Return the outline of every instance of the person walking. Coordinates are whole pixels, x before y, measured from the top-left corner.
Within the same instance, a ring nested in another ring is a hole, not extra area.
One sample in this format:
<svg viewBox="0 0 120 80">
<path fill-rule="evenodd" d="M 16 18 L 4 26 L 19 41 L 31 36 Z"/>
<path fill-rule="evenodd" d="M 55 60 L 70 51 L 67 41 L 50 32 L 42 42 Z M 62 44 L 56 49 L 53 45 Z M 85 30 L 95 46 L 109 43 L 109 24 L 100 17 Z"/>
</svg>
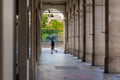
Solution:
<svg viewBox="0 0 120 80">
<path fill-rule="evenodd" d="M 55 45 L 55 43 L 53 39 L 51 39 L 51 54 L 53 54 L 53 51 L 57 51 L 56 52 L 58 51 L 54 49 Z"/>
</svg>

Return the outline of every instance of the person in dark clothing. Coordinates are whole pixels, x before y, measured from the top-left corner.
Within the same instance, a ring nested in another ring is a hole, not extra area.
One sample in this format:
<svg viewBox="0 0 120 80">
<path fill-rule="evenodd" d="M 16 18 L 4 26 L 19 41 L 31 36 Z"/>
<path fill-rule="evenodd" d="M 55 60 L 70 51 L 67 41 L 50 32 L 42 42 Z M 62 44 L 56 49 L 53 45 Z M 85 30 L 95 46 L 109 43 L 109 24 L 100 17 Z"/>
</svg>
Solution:
<svg viewBox="0 0 120 80">
<path fill-rule="evenodd" d="M 55 45 L 55 43 L 53 39 L 51 39 L 51 54 L 53 54 L 53 51 L 57 51 L 56 52 L 58 51 L 54 49 Z"/>
</svg>

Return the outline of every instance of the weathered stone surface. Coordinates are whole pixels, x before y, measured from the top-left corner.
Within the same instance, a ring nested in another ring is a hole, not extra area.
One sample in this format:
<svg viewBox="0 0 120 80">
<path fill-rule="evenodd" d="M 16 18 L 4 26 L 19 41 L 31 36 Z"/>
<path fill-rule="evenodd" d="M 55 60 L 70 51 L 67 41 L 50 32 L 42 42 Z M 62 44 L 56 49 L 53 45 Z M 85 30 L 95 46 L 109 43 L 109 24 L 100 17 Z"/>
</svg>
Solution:
<svg viewBox="0 0 120 80">
<path fill-rule="evenodd" d="M 92 28 L 93 23 L 92 14 L 92 6 L 86 6 L 86 35 L 85 33 L 86 37 L 86 61 L 88 62 L 92 62 L 92 56 L 93 50 L 92 52 L 93 48 L 92 50 L 93 46 L 92 48 L 93 45 L 92 44 L 93 42 L 92 40 L 93 36 L 92 35 L 93 31 L 92 33 L 93 26 Z M 88 5 L 92 5 L 91 4 L 90 0 L 86 0 L 86 4 Z"/>
<path fill-rule="evenodd" d="M 105 8 L 104 4 L 104 0 L 95 0 L 95 50 L 94 63 L 93 64 L 97 66 L 104 66 L 104 62 L 105 50 L 105 33 L 104 35 L 105 29 L 105 9 L 103 8 Z"/>
<path fill-rule="evenodd" d="M 109 72 L 116 73 L 120 73 L 120 67 L 119 69 L 120 63 L 119 64 L 120 60 L 120 58 L 119 60 L 120 56 L 120 44 L 119 46 L 120 42 L 120 35 L 119 37 L 120 31 L 120 9 L 119 11 L 120 5 L 120 0 L 116 0 L 112 1 L 114 0 L 109 0 L 109 60 L 108 64 L 109 62 L 108 66 L 109 64 L 108 68 Z"/>
<path fill-rule="evenodd" d="M 2 53 L 3 55 L 2 50 L 2 0 L 0 0 L 0 16 L 1 14 L 0 19 L 0 64 L 2 65 Z M 2 80 L 2 67 L 1 65 L 0 68 L 0 80 Z"/>
<path fill-rule="evenodd" d="M 14 44 L 15 43 L 14 40 L 14 36 L 15 22 L 15 18 L 14 11 L 15 13 L 14 7 L 15 3 L 14 5 L 14 0 L 1 0 L 0 3 L 0 9 L 2 8 L 2 10 L 0 10 L 0 14 L 1 13 L 3 14 L 1 15 L 0 16 L 1 16 L 0 18 L 0 22 L 1 24 L 2 22 L 2 27 L 0 23 L 0 32 L 1 37 L 0 35 L 0 41 L 2 38 L 2 46 L 0 43 L 0 48 L 2 49 L 2 53 L 1 52 L 2 56 L 0 54 L 0 58 L 1 56 L 2 58 L 2 64 L 0 64 L 0 65 L 2 68 L 2 75 L 3 79 L 1 80 L 13 80 L 14 78 L 13 72 L 14 68 L 14 54 L 15 56 L 14 52 L 15 54 L 14 49 L 15 49 Z M 1 31 L 2 29 L 2 33 Z M 1 70 L 0 72 L 1 74 Z"/>
<path fill-rule="evenodd" d="M 28 46 L 27 42 L 28 44 L 27 40 L 28 42 L 27 38 L 27 34 L 28 34 L 27 30 L 28 30 L 27 22 L 28 18 L 27 20 L 27 13 L 26 15 L 27 11 L 27 5 L 26 7 L 27 1 L 23 0 L 19 0 L 19 20 L 18 35 L 18 40 L 19 38 L 18 43 L 18 57 L 19 71 L 19 80 L 27 80 L 27 58 L 28 50 Z"/>
<path fill-rule="evenodd" d="M 82 60 L 83 56 L 83 36 L 84 38 L 83 33 L 83 25 L 84 27 L 83 21 L 84 23 L 83 18 L 83 5 L 82 7 L 83 3 L 83 0 L 80 0 L 80 12 L 79 10 L 80 14 L 80 23 L 79 21 L 80 25 L 79 28 L 80 26 L 80 45 L 79 43 L 80 47 L 80 51 L 79 56 Z"/>
</svg>

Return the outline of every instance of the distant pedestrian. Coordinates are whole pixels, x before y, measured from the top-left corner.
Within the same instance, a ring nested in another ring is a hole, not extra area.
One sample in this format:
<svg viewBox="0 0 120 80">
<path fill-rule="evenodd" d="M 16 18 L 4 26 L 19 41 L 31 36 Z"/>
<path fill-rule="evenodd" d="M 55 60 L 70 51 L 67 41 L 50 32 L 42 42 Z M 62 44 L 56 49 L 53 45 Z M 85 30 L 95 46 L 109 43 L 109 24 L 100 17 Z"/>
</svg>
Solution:
<svg viewBox="0 0 120 80">
<path fill-rule="evenodd" d="M 56 52 L 58 51 L 54 49 L 55 45 L 55 43 L 53 39 L 49 39 L 51 40 L 51 54 L 53 54 L 53 51 L 57 51 Z"/>
</svg>

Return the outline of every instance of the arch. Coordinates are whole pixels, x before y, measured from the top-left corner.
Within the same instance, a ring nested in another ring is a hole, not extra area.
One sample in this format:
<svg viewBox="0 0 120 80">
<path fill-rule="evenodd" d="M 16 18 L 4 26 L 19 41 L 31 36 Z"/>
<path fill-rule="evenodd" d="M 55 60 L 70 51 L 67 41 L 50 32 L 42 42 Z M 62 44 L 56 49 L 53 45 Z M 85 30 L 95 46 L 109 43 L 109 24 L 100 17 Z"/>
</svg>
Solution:
<svg viewBox="0 0 120 80">
<path fill-rule="evenodd" d="M 65 12 L 65 6 L 61 5 L 43 5 L 42 8 L 43 11 L 50 9 L 55 9 L 61 12 L 64 16 L 65 18 L 65 14 L 66 10 Z"/>
<path fill-rule="evenodd" d="M 63 19 L 64 21 L 65 19 L 65 14 L 64 14 L 60 11 L 58 9 L 52 8 L 48 8 L 48 9 L 43 11 L 42 14 L 45 13 L 52 13 L 57 15 L 57 14 L 61 16 Z"/>
<path fill-rule="evenodd" d="M 43 14 L 53 14 L 54 17 L 49 17 L 48 20 L 48 24 L 50 20 L 55 18 L 61 21 L 62 23 L 63 21 L 63 27 L 64 25 L 63 30 L 64 33 L 63 34 L 63 39 L 62 37 L 63 42 L 62 45 L 64 45 L 64 39 L 65 35 L 64 37 L 65 31 L 65 25 L 66 27 L 65 22 L 65 17 L 63 13 L 64 12 L 62 12 L 59 10 L 55 8 L 47 8 L 43 10 L 42 13 Z M 57 46 L 59 46 L 58 44 Z M 58 35 L 57 34 L 57 36 L 58 36 Z M 61 40 L 61 39 L 60 38 L 60 40 Z M 59 41 L 59 40 L 58 39 L 58 41 Z M 44 45 L 43 44 L 43 46 L 44 46 Z"/>
</svg>

